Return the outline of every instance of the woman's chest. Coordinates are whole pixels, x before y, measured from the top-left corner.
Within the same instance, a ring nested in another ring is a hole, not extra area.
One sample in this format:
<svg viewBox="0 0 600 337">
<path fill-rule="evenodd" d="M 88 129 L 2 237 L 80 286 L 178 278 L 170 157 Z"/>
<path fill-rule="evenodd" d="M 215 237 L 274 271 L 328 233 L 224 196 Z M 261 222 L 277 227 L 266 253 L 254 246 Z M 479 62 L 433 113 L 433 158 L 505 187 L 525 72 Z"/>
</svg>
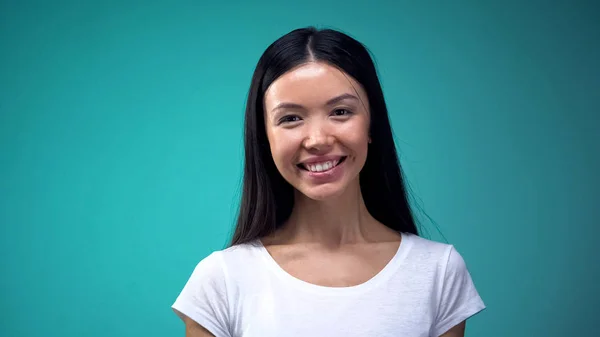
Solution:
<svg viewBox="0 0 600 337">
<path fill-rule="evenodd" d="M 346 337 L 371 336 L 385 337 L 389 336 L 420 337 L 428 337 L 434 314 L 430 311 L 432 307 L 422 296 L 414 294 L 388 293 L 377 292 L 358 296 L 328 296 L 316 294 L 280 293 L 264 293 L 247 297 L 238 315 L 239 321 L 234 336 L 246 337 L 295 336 L 325 336 L 329 337 L 342 336 Z"/>
<path fill-rule="evenodd" d="M 272 251 L 271 256 L 277 264 L 287 275 L 310 284 L 327 287 L 351 287 L 365 283 L 372 279 L 384 270 L 394 256 L 398 246 L 392 242 L 387 244 L 375 244 L 351 247 L 335 253 L 328 252 L 318 249 L 300 249 L 290 248 L 286 251 Z"/>
</svg>

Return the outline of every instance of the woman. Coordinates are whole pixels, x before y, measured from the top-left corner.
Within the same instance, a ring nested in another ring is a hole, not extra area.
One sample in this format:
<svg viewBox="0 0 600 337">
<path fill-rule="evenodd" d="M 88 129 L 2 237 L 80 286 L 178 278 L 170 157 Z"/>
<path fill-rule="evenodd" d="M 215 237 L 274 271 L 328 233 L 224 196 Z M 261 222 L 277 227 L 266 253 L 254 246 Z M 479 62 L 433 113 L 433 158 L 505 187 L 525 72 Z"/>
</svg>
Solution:
<svg viewBox="0 0 600 337">
<path fill-rule="evenodd" d="M 359 42 L 338 31 L 307 28 L 292 31 L 270 45 L 260 59 L 252 79 L 245 117 L 245 169 L 240 213 L 231 246 L 213 253 L 198 264 L 172 308 L 186 323 L 187 336 L 262 336 L 345 336 L 464 336 L 465 320 L 485 308 L 462 258 L 453 246 L 420 238 L 409 206 L 382 90 L 370 54 Z"/>
</svg>

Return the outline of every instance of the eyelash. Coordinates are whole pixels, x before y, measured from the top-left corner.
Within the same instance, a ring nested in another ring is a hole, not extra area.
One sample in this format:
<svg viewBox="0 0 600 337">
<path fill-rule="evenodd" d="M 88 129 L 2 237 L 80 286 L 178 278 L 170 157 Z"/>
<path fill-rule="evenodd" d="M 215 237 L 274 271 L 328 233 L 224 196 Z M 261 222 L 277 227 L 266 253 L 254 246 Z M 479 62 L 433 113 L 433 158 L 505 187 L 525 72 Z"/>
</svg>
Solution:
<svg viewBox="0 0 600 337">
<path fill-rule="evenodd" d="M 353 114 L 352 110 L 341 108 L 339 109 L 335 109 L 332 114 L 335 117 L 344 117 Z M 295 115 L 286 115 L 279 120 L 279 124 L 288 123 L 293 123 L 299 121 L 297 120 L 291 120 L 295 118 L 300 118 L 299 116 Z M 335 114 L 341 111 L 346 113 L 342 115 Z"/>
</svg>

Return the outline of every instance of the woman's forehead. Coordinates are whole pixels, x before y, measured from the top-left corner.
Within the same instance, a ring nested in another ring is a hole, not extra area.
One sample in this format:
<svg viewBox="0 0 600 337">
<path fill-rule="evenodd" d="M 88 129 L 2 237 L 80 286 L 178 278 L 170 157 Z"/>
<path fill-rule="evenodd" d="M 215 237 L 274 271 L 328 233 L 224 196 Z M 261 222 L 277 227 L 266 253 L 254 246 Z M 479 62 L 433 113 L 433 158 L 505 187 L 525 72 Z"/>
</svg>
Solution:
<svg viewBox="0 0 600 337">
<path fill-rule="evenodd" d="M 265 100 L 266 108 L 285 102 L 292 102 L 296 103 L 309 102 L 315 104 L 324 104 L 332 98 L 345 94 L 359 95 L 361 100 L 365 100 L 365 95 L 363 90 L 359 83 L 350 76 L 337 68 L 322 62 L 310 62 L 289 71 L 274 81 L 265 93 Z"/>
</svg>

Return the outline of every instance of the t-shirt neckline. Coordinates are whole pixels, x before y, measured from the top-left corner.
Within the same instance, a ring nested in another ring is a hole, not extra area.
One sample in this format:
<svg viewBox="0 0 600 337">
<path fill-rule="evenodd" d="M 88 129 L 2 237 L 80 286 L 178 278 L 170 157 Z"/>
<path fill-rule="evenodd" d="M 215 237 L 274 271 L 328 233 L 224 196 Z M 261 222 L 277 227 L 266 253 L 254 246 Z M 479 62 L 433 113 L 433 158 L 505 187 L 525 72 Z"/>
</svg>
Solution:
<svg viewBox="0 0 600 337">
<path fill-rule="evenodd" d="M 412 244 L 412 234 L 408 233 L 401 233 L 401 241 L 397 250 L 391 259 L 379 272 L 365 282 L 356 285 L 343 287 L 336 287 L 319 285 L 302 280 L 290 274 L 279 265 L 271 255 L 263 244 L 261 240 L 257 240 L 261 256 L 266 263 L 269 270 L 275 273 L 281 280 L 301 289 L 312 292 L 335 295 L 337 294 L 344 295 L 363 292 L 373 288 L 389 279 L 396 271 L 406 256 Z"/>
</svg>

